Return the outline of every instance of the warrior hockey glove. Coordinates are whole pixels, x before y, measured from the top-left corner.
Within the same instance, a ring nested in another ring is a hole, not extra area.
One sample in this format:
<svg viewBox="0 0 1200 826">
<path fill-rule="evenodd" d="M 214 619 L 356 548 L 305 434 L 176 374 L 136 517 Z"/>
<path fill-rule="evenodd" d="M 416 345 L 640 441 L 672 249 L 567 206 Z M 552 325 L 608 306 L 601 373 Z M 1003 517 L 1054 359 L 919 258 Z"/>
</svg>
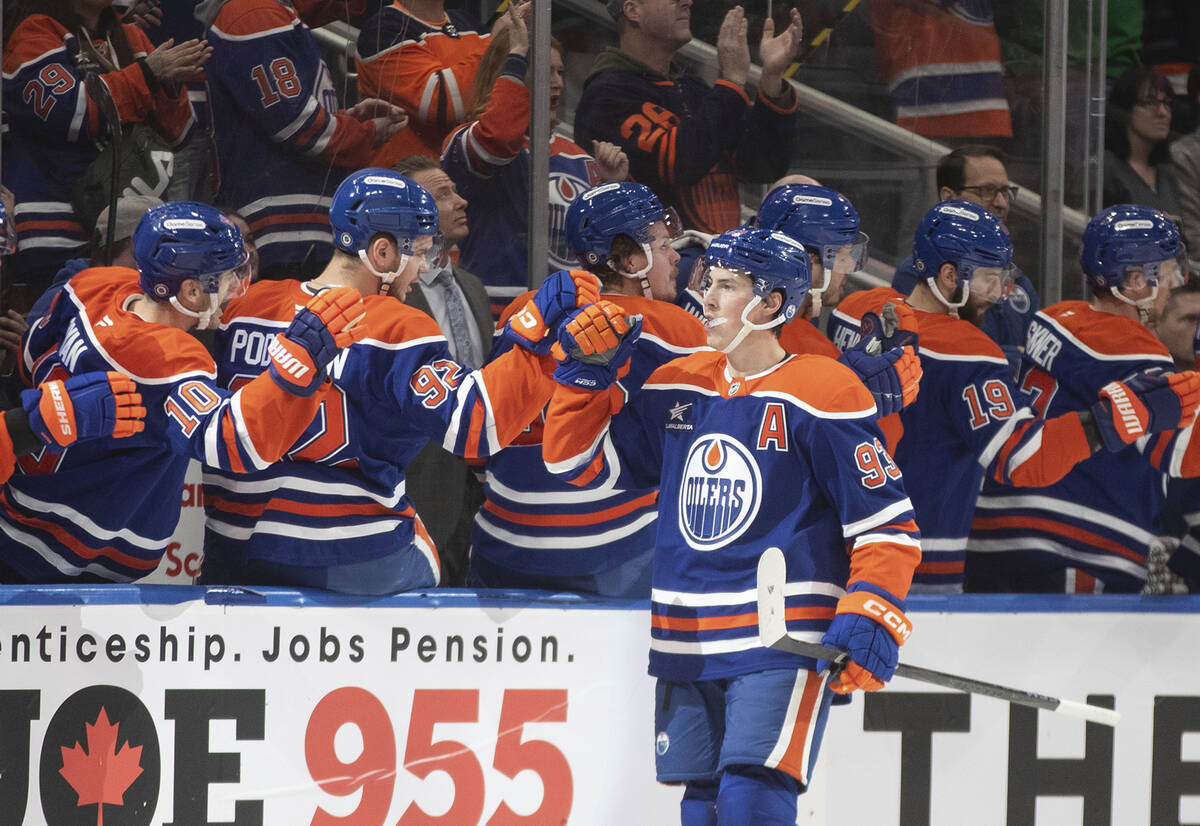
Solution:
<svg viewBox="0 0 1200 826">
<path fill-rule="evenodd" d="M 592 390 L 605 390 L 629 371 L 633 347 L 641 332 L 641 316 L 624 317 L 616 305 L 606 301 L 600 301 L 575 312 L 562 327 L 551 352 L 559 364 L 554 373 L 554 379 L 563 385 Z"/>
<path fill-rule="evenodd" d="M 871 692 L 880 689 L 893 676 L 898 660 L 898 650 L 911 634 L 911 625 L 902 611 L 903 602 L 879 587 L 858 581 L 837 604 L 835 616 L 822 640 L 822 644 L 846 651 L 849 656 L 843 669 L 830 680 L 829 687 L 837 693 L 846 694 L 858 689 Z M 828 664 L 819 660 L 818 671 Z"/>
<path fill-rule="evenodd" d="M 62 381 L 48 381 L 34 389 L 22 391 L 21 399 L 31 430 L 50 448 L 65 448 L 77 441 L 106 437 L 123 438 L 143 430 L 146 411 L 134 382 L 123 374 L 115 372 L 90 372 Z"/>
<path fill-rule="evenodd" d="M 1193 371 L 1174 373 L 1141 373 L 1121 382 L 1111 382 L 1099 392 L 1099 401 L 1092 406 L 1091 411 L 1106 449 L 1115 452 L 1123 449 L 1145 435 L 1179 428 L 1190 423 L 1200 402 L 1200 374 Z"/>
<path fill-rule="evenodd" d="M 270 362 L 268 368 L 272 380 L 283 389 L 298 396 L 311 396 L 325 380 L 327 367 L 340 350 L 363 337 L 363 330 L 354 326 L 366 315 L 360 294 L 351 287 L 338 287 L 323 291 L 310 300 L 295 316 L 288 328 L 274 339 L 268 347 Z"/>
<path fill-rule="evenodd" d="M 528 301 L 523 309 L 511 317 L 503 332 L 503 336 L 519 346 L 539 354 L 544 354 L 549 352 L 563 323 L 575 310 L 599 299 L 599 280 L 593 275 L 584 271 L 562 270 L 551 275 Z"/>
</svg>

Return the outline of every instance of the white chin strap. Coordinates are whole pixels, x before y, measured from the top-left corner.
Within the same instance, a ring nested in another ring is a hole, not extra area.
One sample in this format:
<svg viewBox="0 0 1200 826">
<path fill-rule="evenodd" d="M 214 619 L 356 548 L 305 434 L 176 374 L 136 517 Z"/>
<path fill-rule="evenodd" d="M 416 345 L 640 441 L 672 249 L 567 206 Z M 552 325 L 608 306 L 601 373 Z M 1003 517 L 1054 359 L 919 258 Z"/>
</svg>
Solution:
<svg viewBox="0 0 1200 826">
<path fill-rule="evenodd" d="M 209 329 L 209 324 L 214 318 L 219 319 L 219 299 L 217 293 L 209 293 L 209 306 L 208 310 L 197 311 L 191 310 L 183 306 L 178 300 L 177 296 L 171 296 L 169 302 L 174 309 L 187 316 L 198 319 L 197 329 Z"/>
<path fill-rule="evenodd" d="M 947 307 L 953 317 L 958 317 L 958 309 L 966 304 L 969 297 L 970 288 L 969 281 L 964 281 L 961 286 L 962 290 L 962 298 L 957 302 L 952 302 L 944 296 L 938 286 L 936 277 L 928 277 L 926 281 L 931 291 L 940 302 Z"/>
<path fill-rule="evenodd" d="M 1122 293 L 1119 287 L 1115 286 L 1110 286 L 1110 292 L 1117 298 L 1123 302 L 1136 308 L 1138 312 L 1141 323 L 1146 324 L 1149 318 L 1150 311 L 1157 297 L 1158 289 L 1157 282 L 1153 287 L 1151 294 L 1143 299 L 1135 300 L 1131 299 Z"/>
<path fill-rule="evenodd" d="M 387 273 L 381 273 L 374 268 L 369 261 L 365 250 L 359 250 L 358 255 L 359 259 L 369 272 L 381 280 L 379 294 L 383 295 L 387 293 L 391 284 L 404 270 L 412 256 L 403 254 L 399 255 L 399 265 L 394 271 Z"/>
<path fill-rule="evenodd" d="M 749 322 L 748 317 L 751 311 L 762 302 L 761 297 L 755 295 L 753 299 L 746 305 L 741 314 L 741 327 L 730 343 L 719 350 L 725 354 L 731 353 L 746 337 L 752 331 L 768 330 L 783 324 L 786 320 L 782 313 L 773 317 L 770 321 L 758 324 Z M 720 319 L 717 324 L 725 323 L 725 319 Z"/>
<path fill-rule="evenodd" d="M 644 267 L 635 272 L 629 273 L 621 272 L 620 267 L 612 266 L 626 278 L 639 279 L 644 297 L 648 299 L 653 299 L 652 290 L 647 275 L 653 265 L 653 257 L 650 245 L 642 242 L 641 247 L 646 257 L 647 263 Z"/>
</svg>

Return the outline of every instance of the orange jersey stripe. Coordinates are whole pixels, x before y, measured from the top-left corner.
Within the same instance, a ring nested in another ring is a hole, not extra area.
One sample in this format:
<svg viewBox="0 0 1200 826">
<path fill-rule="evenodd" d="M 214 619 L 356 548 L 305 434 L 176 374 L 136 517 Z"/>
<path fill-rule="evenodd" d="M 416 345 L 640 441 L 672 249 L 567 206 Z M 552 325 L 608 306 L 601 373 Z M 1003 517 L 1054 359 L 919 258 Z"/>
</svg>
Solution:
<svg viewBox="0 0 1200 826">
<path fill-rule="evenodd" d="M 489 500 L 484 503 L 484 509 L 510 522 L 527 525 L 542 526 L 589 526 L 615 519 L 656 502 L 658 494 L 656 490 L 621 505 L 590 513 L 580 514 L 559 514 L 539 515 L 515 512 L 504 508 Z"/>
<path fill-rule="evenodd" d="M 940 562 L 923 562 L 918 565 L 917 571 L 921 573 L 930 574 L 961 574 L 964 570 L 964 562 L 960 561 Z"/>
<path fill-rule="evenodd" d="M 380 516 L 397 514 L 394 510 L 379 504 L 347 504 L 343 503 L 317 504 L 300 502 L 274 497 L 263 503 L 246 503 L 236 502 L 220 497 L 208 496 L 205 502 L 222 512 L 251 517 L 259 517 L 268 511 L 273 511 L 310 516 L 320 516 L 337 517 L 348 515 Z"/>
<path fill-rule="evenodd" d="M 978 517 L 972 523 L 972 529 L 988 530 L 1009 528 L 1024 529 L 1033 529 L 1076 540 L 1113 553 L 1138 563 L 1144 563 L 1145 557 L 1107 538 L 1086 530 L 1048 519 L 1022 516 Z"/>
<path fill-rule="evenodd" d="M 758 612 L 744 614 L 707 617 L 675 617 L 659 615 L 652 616 L 652 626 L 661 629 L 690 632 L 720 630 L 758 626 Z M 835 613 L 835 606 L 799 606 L 785 610 L 785 620 L 793 620 L 832 619 Z"/>
<path fill-rule="evenodd" d="M 107 558 L 127 567 L 145 571 L 155 570 L 160 560 L 157 558 L 148 560 L 126 554 L 112 547 L 92 548 L 83 544 L 75 537 L 53 523 L 34 517 L 23 516 L 14 509 L 6 492 L 0 496 L 8 514 L 16 521 L 29 527 L 49 533 L 61 544 L 83 559 Z"/>
</svg>

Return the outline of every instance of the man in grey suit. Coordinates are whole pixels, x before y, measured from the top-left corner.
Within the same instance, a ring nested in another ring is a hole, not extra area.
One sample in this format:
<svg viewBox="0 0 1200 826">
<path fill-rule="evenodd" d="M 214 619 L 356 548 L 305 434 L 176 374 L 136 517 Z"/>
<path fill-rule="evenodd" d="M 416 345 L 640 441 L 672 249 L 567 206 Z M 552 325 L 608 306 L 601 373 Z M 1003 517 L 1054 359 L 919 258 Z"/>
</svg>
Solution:
<svg viewBox="0 0 1200 826">
<path fill-rule="evenodd" d="M 488 296 L 480 278 L 450 263 L 450 250 L 467 236 L 466 200 L 457 194 L 454 183 L 442 170 L 437 159 L 414 154 L 399 161 L 392 168 L 423 186 L 436 200 L 439 211 L 439 225 L 442 241 L 440 255 L 409 293 L 406 303 L 431 315 L 442 330 L 457 361 L 472 369 L 481 366 L 490 354 L 494 327 Z M 406 469 L 406 491 L 437 547 L 442 563 L 442 586 L 462 586 L 466 571 L 471 527 L 475 514 L 483 501 L 482 486 L 465 461 L 431 442 Z"/>
</svg>

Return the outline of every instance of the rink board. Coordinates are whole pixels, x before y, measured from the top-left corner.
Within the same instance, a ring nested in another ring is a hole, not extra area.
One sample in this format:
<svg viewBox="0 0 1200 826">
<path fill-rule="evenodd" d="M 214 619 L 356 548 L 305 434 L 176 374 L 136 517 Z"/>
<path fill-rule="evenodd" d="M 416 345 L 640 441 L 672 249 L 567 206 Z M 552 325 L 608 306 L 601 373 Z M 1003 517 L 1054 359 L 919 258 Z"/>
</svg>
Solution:
<svg viewBox="0 0 1200 826">
<path fill-rule="evenodd" d="M 644 674 L 649 616 L 645 603 L 599 602 L 533 592 L 483 596 L 463 591 L 408 595 L 371 602 L 343 600 L 309 592 L 213 590 L 182 586 L 0 589 L 0 824 L 96 824 L 101 804 L 104 824 L 521 824 L 656 824 L 677 822 L 678 789 L 653 783 L 652 681 Z M 901 654 L 912 663 L 1074 699 L 1113 703 L 1124 717 L 1116 730 L 897 680 L 885 691 L 834 710 L 811 791 L 801 799 L 801 823 L 950 824 L 1084 824 L 1121 824 L 1200 823 L 1200 598 L 984 598 L 912 599 L 913 637 Z"/>
</svg>

